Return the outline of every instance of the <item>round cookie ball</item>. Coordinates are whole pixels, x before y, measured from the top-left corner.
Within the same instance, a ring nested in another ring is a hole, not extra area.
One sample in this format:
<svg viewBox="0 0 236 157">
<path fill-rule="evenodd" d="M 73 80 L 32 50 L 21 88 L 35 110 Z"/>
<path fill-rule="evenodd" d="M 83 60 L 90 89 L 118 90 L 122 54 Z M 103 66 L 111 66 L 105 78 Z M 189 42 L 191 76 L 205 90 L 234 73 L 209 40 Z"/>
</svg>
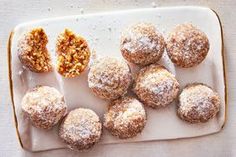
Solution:
<svg viewBox="0 0 236 157">
<path fill-rule="evenodd" d="M 51 58 L 47 49 L 46 46 L 48 42 L 48 39 L 46 34 L 42 28 L 35 28 L 28 32 L 23 35 L 18 42 L 17 49 L 18 53 L 18 57 L 24 67 L 28 68 L 30 71 L 40 73 L 52 71 Z"/>
<path fill-rule="evenodd" d="M 177 111 L 177 113 L 181 119 L 190 123 L 193 123 L 206 122 L 210 119 L 216 116 L 220 109 L 220 96 L 209 87 L 203 84 L 199 83 L 193 83 L 195 84 L 190 84 L 185 87 L 179 96 L 179 103 Z"/>
<path fill-rule="evenodd" d="M 125 96 L 114 101 L 109 104 L 108 111 L 105 113 L 104 118 L 104 126 L 111 134 L 120 138 L 121 139 L 131 138 L 136 136 L 137 134 L 141 133 L 145 126 L 146 122 L 146 113 L 141 102 L 140 102 L 135 98 Z"/>
<path fill-rule="evenodd" d="M 172 62 L 176 65 L 180 67 L 187 68 L 195 66 L 199 64 L 204 60 L 208 53 L 209 49 L 209 42 L 207 36 L 202 31 L 190 24 L 182 24 L 177 26 L 176 26 L 172 32 L 169 35 L 167 42 L 167 53 Z"/>
<path fill-rule="evenodd" d="M 23 114 L 24 112 L 25 116 L 29 119 L 33 126 L 44 129 L 49 129 L 51 128 L 59 122 L 67 112 L 67 105 L 65 104 L 64 97 L 63 95 L 59 93 L 59 91 L 52 87 L 44 86 L 38 86 L 28 91 L 24 96 L 21 103 Z"/>
<path fill-rule="evenodd" d="M 134 86 L 134 91 L 138 97 L 144 104 L 153 108 L 165 107 L 165 106 L 169 104 L 177 97 L 179 89 L 179 84 L 174 75 L 169 72 L 166 68 L 157 64 L 153 64 L 146 67 L 140 70 L 140 71 L 137 75 Z"/>
<path fill-rule="evenodd" d="M 129 27 L 122 33 L 120 45 L 120 49 L 123 56 L 126 60 L 132 63 L 140 65 L 147 65 L 153 63 L 155 63 L 160 60 L 164 51 L 165 47 L 165 42 L 163 37 L 152 23 L 139 23 Z"/>
<path fill-rule="evenodd" d="M 102 132 L 102 125 L 99 119 L 99 118 L 95 112 L 89 109 L 82 108 L 78 108 L 69 112 L 69 113 L 65 118 L 61 124 L 59 130 L 59 137 L 67 144 L 70 149 L 75 150 L 80 150 L 78 151 L 86 150 L 92 147 L 96 143 L 98 142 L 101 136 Z"/>
<path fill-rule="evenodd" d="M 87 66 L 89 62 L 90 56 L 90 51 L 86 40 L 82 37 L 75 34 L 71 31 L 67 29 L 65 29 L 65 31 L 60 34 L 57 39 L 56 47 L 57 57 L 57 69 L 58 73 L 67 78 L 70 78 L 78 76 L 84 71 Z"/>
<path fill-rule="evenodd" d="M 88 85 L 89 87 L 95 95 L 103 99 L 111 100 L 116 99 L 125 94 L 126 94 L 129 87 L 132 81 L 132 78 L 130 69 L 128 65 L 124 60 L 116 58 L 108 57 L 104 57 L 99 59 L 95 60 L 94 64 L 92 65 L 88 74 Z"/>
</svg>

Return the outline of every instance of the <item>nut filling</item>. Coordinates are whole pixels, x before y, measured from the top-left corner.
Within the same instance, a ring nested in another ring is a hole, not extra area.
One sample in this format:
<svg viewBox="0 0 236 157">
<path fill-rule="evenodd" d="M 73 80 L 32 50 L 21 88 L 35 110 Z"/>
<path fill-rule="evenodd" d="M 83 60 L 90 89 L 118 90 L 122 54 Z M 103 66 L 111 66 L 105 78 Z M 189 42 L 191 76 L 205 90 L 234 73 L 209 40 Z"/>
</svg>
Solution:
<svg viewBox="0 0 236 157">
<path fill-rule="evenodd" d="M 90 55 L 90 51 L 87 43 L 85 39 L 81 37 L 76 35 L 71 31 L 67 29 L 65 29 L 65 31 L 59 35 L 57 39 L 56 50 L 58 56 L 57 57 L 57 70 L 62 76 L 67 77 L 74 77 L 80 75 L 84 70 L 88 64 L 89 62 Z"/>
<path fill-rule="evenodd" d="M 23 35 L 23 37 L 19 40 L 18 47 L 18 56 L 22 64 L 30 70 L 34 72 L 40 73 L 45 72 L 51 71 L 52 67 L 51 63 L 51 59 L 47 49 L 46 46 L 47 42 L 48 44 L 48 39 L 46 34 L 42 28 L 36 28 Z"/>
</svg>

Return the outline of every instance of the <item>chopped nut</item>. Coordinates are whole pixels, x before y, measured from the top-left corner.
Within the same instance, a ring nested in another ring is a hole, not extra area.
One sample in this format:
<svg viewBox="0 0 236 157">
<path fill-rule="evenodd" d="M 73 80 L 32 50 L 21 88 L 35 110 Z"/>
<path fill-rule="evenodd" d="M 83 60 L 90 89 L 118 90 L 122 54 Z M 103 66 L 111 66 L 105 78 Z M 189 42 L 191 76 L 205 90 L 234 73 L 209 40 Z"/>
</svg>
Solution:
<svg viewBox="0 0 236 157">
<path fill-rule="evenodd" d="M 87 43 L 85 39 L 80 36 L 75 35 L 71 30 L 65 29 L 65 31 L 58 36 L 56 47 L 56 51 L 58 56 L 57 61 L 57 70 L 62 76 L 67 77 L 74 77 L 80 75 L 85 69 L 86 68 L 89 61 L 90 55 L 90 51 Z"/>
</svg>

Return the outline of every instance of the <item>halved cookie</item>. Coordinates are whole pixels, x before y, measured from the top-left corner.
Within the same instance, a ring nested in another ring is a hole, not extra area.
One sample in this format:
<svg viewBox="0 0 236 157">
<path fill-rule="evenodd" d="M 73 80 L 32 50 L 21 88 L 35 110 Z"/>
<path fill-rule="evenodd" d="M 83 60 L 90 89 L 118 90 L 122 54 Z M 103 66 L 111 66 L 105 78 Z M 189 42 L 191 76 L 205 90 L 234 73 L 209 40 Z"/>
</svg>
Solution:
<svg viewBox="0 0 236 157">
<path fill-rule="evenodd" d="M 74 77 L 80 75 L 85 69 L 89 62 L 90 55 L 90 51 L 87 43 L 85 39 L 82 37 L 75 34 L 71 31 L 67 29 L 66 29 L 58 36 L 56 45 L 57 61 L 57 69 L 58 73 L 65 77 Z"/>
<path fill-rule="evenodd" d="M 47 49 L 46 46 L 48 42 L 48 39 L 46 34 L 43 28 L 35 28 L 30 31 L 24 34 L 20 39 L 18 43 L 18 56 L 21 62 L 25 67 L 34 72 L 40 73 L 44 72 L 48 72 L 51 71 L 52 67 L 51 62 L 51 58 Z"/>
</svg>

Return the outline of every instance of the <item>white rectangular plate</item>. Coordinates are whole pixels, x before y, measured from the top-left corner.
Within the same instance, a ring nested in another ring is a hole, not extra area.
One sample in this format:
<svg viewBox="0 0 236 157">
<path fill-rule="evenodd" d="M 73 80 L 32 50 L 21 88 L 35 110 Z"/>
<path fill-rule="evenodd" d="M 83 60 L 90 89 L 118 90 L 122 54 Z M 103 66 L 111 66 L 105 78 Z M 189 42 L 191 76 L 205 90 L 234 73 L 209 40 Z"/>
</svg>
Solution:
<svg viewBox="0 0 236 157">
<path fill-rule="evenodd" d="M 87 69 L 81 76 L 70 79 L 65 79 L 58 75 L 56 71 L 44 74 L 33 73 L 22 69 L 22 65 L 17 56 L 17 42 L 20 36 L 26 31 L 36 27 L 43 27 L 47 34 L 49 39 L 48 48 L 52 56 L 55 56 L 55 42 L 58 34 L 66 28 L 70 29 L 84 37 L 88 41 L 90 48 L 96 52 L 100 56 L 113 56 L 122 57 L 119 49 L 120 35 L 121 31 L 129 25 L 140 22 L 150 22 L 157 26 L 160 32 L 166 37 L 168 33 L 172 29 L 178 24 L 189 22 L 196 26 L 206 33 L 210 42 L 210 49 L 206 58 L 200 65 L 193 68 L 185 69 L 178 68 L 173 65 L 165 53 L 160 62 L 166 66 L 176 76 L 182 87 L 189 83 L 196 82 L 201 82 L 207 84 L 212 87 L 220 94 L 221 100 L 221 108 L 219 113 L 215 118 L 204 124 L 189 124 L 180 120 L 176 115 L 176 104 L 174 103 L 165 108 L 156 110 L 146 108 L 148 116 L 147 125 L 141 134 L 134 138 L 126 140 L 119 140 L 108 133 L 104 131 L 100 144 L 109 143 L 134 142 L 142 141 L 184 138 L 200 136 L 215 133 L 220 131 L 225 121 L 225 88 L 224 71 L 222 51 L 222 39 L 221 28 L 219 20 L 214 12 L 210 8 L 190 7 L 169 7 L 167 8 L 158 8 L 133 10 L 95 14 L 64 17 L 35 21 L 18 25 L 14 30 L 10 39 L 10 58 L 9 62 L 10 68 L 10 79 L 14 112 L 15 112 L 17 132 L 23 148 L 34 151 L 39 151 L 60 148 L 65 148 L 65 146 L 59 139 L 57 133 L 57 126 L 53 130 L 47 131 L 41 130 L 31 126 L 28 120 L 23 118 L 20 103 L 22 98 L 27 90 L 37 85 L 47 85 L 55 87 L 63 93 L 70 110 L 79 107 L 84 107 L 92 109 L 103 119 L 103 115 L 106 110 L 107 102 L 100 99 L 94 96 L 89 89 L 87 83 Z"/>
</svg>

